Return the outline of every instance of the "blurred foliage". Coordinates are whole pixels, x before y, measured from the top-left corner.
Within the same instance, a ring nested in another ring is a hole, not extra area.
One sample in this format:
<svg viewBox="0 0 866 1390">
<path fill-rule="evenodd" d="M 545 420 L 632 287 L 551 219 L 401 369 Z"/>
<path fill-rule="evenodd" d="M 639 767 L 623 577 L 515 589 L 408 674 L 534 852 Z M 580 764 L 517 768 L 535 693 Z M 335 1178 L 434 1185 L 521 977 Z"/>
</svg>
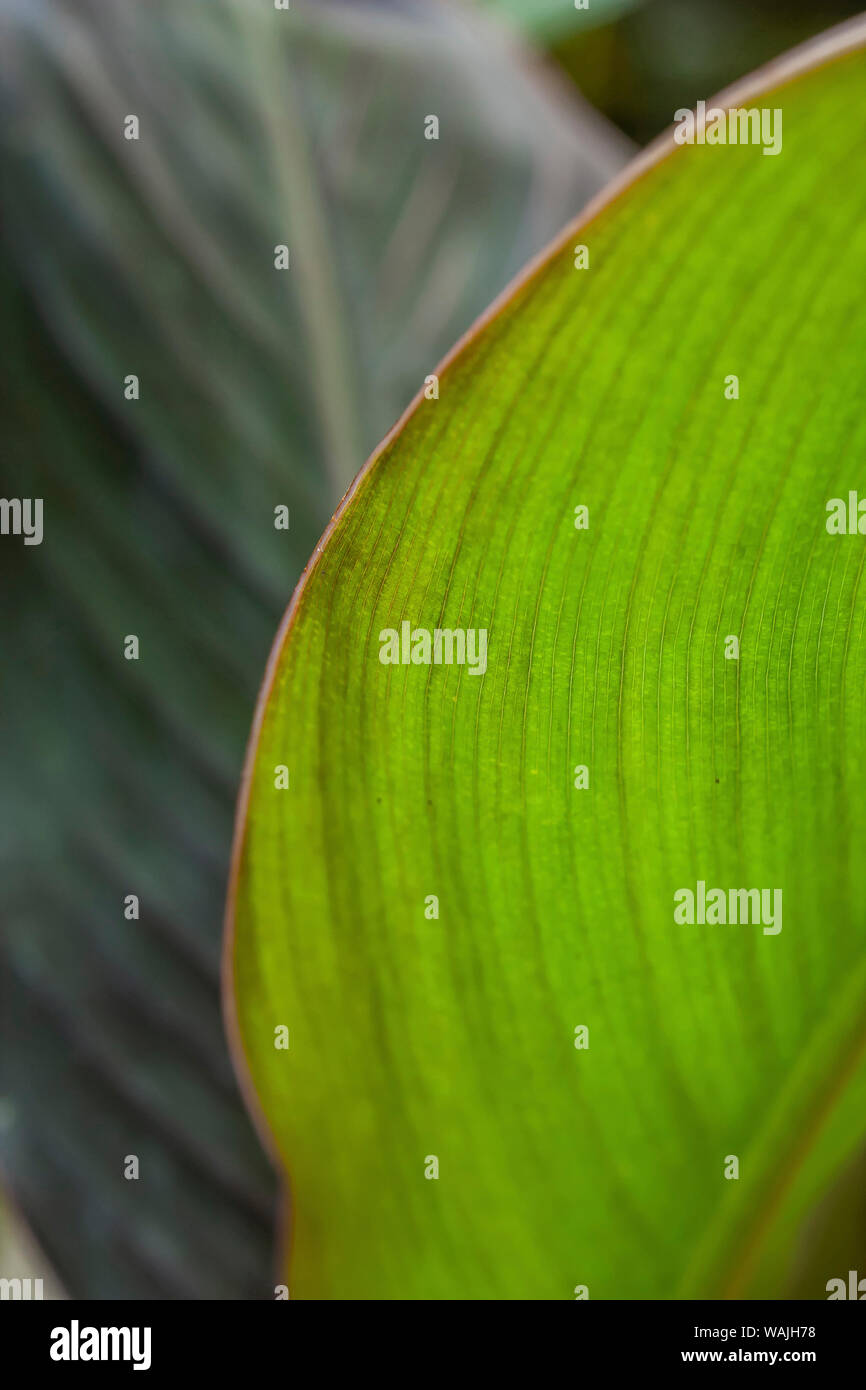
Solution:
<svg viewBox="0 0 866 1390">
<path fill-rule="evenodd" d="M 528 35 L 533 41 L 542 44 L 561 40 L 570 35 L 584 33 L 600 24 L 609 23 L 627 10 L 634 8 L 646 0 L 590 0 L 586 8 L 577 8 L 573 0 L 474 0 L 477 4 L 493 12 Z"/>
<path fill-rule="evenodd" d="M 36 1244 L 18 1213 L 0 1190 L 0 1278 L 42 1280 L 42 1297 L 44 1301 L 65 1299 L 65 1293 L 49 1266 L 44 1254 Z M 4 1118 L 0 1108 L 0 1127 Z"/>
<path fill-rule="evenodd" d="M 832 1189 L 804 1222 L 785 1297 L 803 1300 L 826 1299 L 827 1279 L 841 1277 L 846 1280 L 849 1269 L 858 1269 L 861 1278 L 866 1272 L 863 1255 L 866 1250 L 866 1153 L 860 1152 L 849 1163 Z"/>
<path fill-rule="evenodd" d="M 807 0 L 644 0 L 638 5 L 623 5 L 610 22 L 605 0 L 590 0 L 590 10 L 582 17 L 567 0 L 537 5 L 527 0 L 489 0 L 492 5 L 525 27 L 533 27 L 525 15 L 556 9 L 562 14 L 561 28 L 550 20 L 536 26 L 535 39 L 545 42 L 552 57 L 587 98 L 636 141 L 643 145 L 672 123 L 674 110 L 710 96 L 801 42 L 862 10 L 857 0 L 821 0 L 819 6 Z"/>
<path fill-rule="evenodd" d="M 256 0 L 0 0 L 4 181 L 14 188 L 1 237 L 0 287 L 7 338 L 6 495 L 45 498 L 45 540 L 39 548 L 3 543 L 0 630 L 0 916 L 2 927 L 1 1087 L 10 1121 L 0 1136 L 0 1161 L 18 1201 L 72 1295 L 79 1297 L 244 1297 L 270 1295 L 274 1185 L 229 1070 L 219 1006 L 219 948 L 233 809 L 256 690 L 282 609 L 343 488 L 443 353 L 527 259 L 620 167 L 632 147 L 568 89 L 552 93 L 509 36 L 444 4 L 263 6 Z M 275 274 L 274 245 L 291 244 L 292 271 Z M 442 113 L 440 141 L 422 138 L 427 113 Z M 125 634 L 140 636 L 140 662 L 122 660 Z M 125 114 L 140 116 L 141 140 L 123 140 Z M 291 531 L 274 530 L 274 506 L 291 507 Z M 140 1180 L 123 1180 L 124 1155 L 140 1157 Z M 123 917 L 127 893 L 140 895 L 141 921 Z M 140 375 L 141 399 L 124 399 L 126 374 Z"/>
</svg>

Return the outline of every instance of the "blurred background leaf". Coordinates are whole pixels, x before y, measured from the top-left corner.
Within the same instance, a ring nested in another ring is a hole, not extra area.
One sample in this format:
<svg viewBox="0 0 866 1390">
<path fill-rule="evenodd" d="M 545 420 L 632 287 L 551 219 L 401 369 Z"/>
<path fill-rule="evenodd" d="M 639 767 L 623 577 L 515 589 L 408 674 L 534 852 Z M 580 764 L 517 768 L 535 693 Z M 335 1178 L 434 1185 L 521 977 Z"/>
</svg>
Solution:
<svg viewBox="0 0 866 1390">
<path fill-rule="evenodd" d="M 573 25 L 545 36 L 549 55 L 598 108 L 643 145 L 671 124 L 676 108 L 694 106 L 698 99 L 711 97 L 736 80 L 805 40 L 862 10 L 862 0 L 823 0 L 818 7 L 810 0 L 645 0 L 639 4 L 620 6 L 618 14 L 606 13 L 602 0 L 590 0 L 590 12 L 606 21 L 596 25 Z"/>
<path fill-rule="evenodd" d="M 41 1280 L 41 1298 L 46 1301 L 62 1300 L 66 1296 L 44 1256 L 20 1216 L 0 1189 L 0 1279 L 18 1279 L 31 1281 L 31 1296 L 38 1297 L 35 1281 Z M 4 1121 L 3 1111 L 0 1107 L 0 1127 Z"/>
<path fill-rule="evenodd" d="M 2 1164 L 13 1192 L 72 1297 L 269 1297 L 274 1183 L 239 1102 L 224 1046 L 217 988 L 219 940 L 233 805 L 256 686 L 280 612 L 341 491 L 438 359 L 526 259 L 625 161 L 631 146 L 564 85 L 552 84 L 499 27 L 445 4 L 273 6 L 253 0 L 0 0 L 7 203 L 0 278 L 8 347 L 4 495 L 45 498 L 45 541 L 39 548 L 3 543 L 0 712 L 0 919 L 2 923 Z M 274 271 L 274 245 L 290 245 L 292 270 Z M 141 661 L 122 660 L 125 634 L 139 635 Z M 124 920 L 124 896 L 140 895 L 141 921 Z M 291 531 L 274 530 L 274 506 L 290 506 Z M 141 140 L 123 140 L 125 115 L 139 116 Z M 440 116 L 440 141 L 423 140 L 424 118 Z M 141 400 L 123 398 L 126 374 L 140 376 Z M 140 1157 L 140 1181 L 123 1180 L 127 1154 Z"/>
<path fill-rule="evenodd" d="M 609 23 L 626 11 L 634 8 L 646 0 L 588 0 L 587 9 L 576 8 L 575 0 L 475 0 L 479 6 L 496 13 L 539 43 L 551 43 L 571 35 L 580 35 L 601 24 Z"/>
</svg>

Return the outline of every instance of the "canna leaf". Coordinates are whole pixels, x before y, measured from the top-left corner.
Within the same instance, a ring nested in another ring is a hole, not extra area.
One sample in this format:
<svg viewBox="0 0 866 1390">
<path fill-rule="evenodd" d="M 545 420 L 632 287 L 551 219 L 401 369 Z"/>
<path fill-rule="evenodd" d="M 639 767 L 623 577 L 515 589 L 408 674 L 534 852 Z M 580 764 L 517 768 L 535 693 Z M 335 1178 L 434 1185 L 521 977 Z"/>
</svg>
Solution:
<svg viewBox="0 0 866 1390">
<path fill-rule="evenodd" d="M 866 181 L 866 27 L 861 20 L 796 53 L 719 100 L 721 105 L 783 112 L 783 147 L 659 143 L 538 260 L 442 365 L 438 400 L 420 397 L 359 475 L 313 557 L 277 636 L 259 706 L 239 816 L 227 945 L 230 1021 L 255 1110 L 290 1181 L 294 1214 L 288 1280 L 296 1298 L 645 1298 L 785 1296 L 805 1219 L 856 1161 L 866 1135 L 866 915 L 861 884 L 866 838 L 865 536 L 832 533 L 828 501 L 866 498 Z M 432 660 L 435 630 L 477 634 L 464 663 Z M 813 1262 L 799 1296 L 822 1298 L 835 1270 Z M 710 890 L 721 890 L 725 925 L 706 912 Z"/>
</svg>

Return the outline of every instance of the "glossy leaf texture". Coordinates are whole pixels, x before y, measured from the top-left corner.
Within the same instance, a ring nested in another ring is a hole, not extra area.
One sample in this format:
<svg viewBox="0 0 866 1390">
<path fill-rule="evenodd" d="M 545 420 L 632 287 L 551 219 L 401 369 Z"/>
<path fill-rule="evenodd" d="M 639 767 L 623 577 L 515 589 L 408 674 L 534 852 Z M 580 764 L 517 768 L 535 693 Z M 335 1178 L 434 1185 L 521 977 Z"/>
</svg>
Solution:
<svg viewBox="0 0 866 1390">
<path fill-rule="evenodd" d="M 675 145 L 669 135 L 530 270 L 442 367 L 439 400 L 420 399 L 362 472 L 300 584 L 274 649 L 260 707 L 239 827 L 227 957 L 240 1063 L 291 1182 L 293 1218 L 288 1274 L 293 1298 L 497 1298 L 782 1297 L 791 1286 L 805 1219 L 857 1162 L 866 1129 L 866 915 L 864 911 L 866 715 L 865 536 L 827 532 L 828 500 L 866 494 L 866 180 L 866 62 L 862 22 L 751 79 L 722 102 L 783 112 L 783 151 L 774 157 L 757 145 Z M 487 631 L 486 671 L 444 662 L 383 664 L 388 631 Z M 769 889 L 767 915 L 733 925 L 675 921 L 677 893 Z M 822 1298 L 833 1269 L 816 1260 L 796 1286 L 800 1297 Z"/>
<path fill-rule="evenodd" d="M 294 5 L 285 13 L 254 0 L 62 0 L 24 5 L 2 0 L 3 174 L 9 192 L 2 235 L 6 381 L 4 495 L 44 498 L 44 542 L 37 548 L 3 537 L 0 631 L 0 907 L 2 958 L 0 1165 L 35 1234 L 73 1297 L 272 1297 L 273 1178 L 246 1118 L 229 1065 L 219 1010 L 218 955 L 232 816 L 255 688 L 279 614 L 323 525 L 353 473 L 444 350 L 520 266 L 623 162 L 628 145 L 585 105 L 549 87 L 521 49 L 450 6 Z M 440 142 L 424 140 L 425 115 L 441 112 Z M 126 634 L 140 638 L 139 662 L 122 659 Z M 127 1154 L 140 1158 L 139 1182 L 123 1179 Z M 275 270 L 276 245 L 289 245 L 290 270 Z M 289 531 L 274 529 L 275 507 L 289 507 Z M 128 894 L 140 898 L 139 920 L 123 916 Z M 124 139 L 127 115 L 137 116 L 139 139 Z M 126 397 L 127 376 L 138 377 L 139 399 Z"/>
</svg>

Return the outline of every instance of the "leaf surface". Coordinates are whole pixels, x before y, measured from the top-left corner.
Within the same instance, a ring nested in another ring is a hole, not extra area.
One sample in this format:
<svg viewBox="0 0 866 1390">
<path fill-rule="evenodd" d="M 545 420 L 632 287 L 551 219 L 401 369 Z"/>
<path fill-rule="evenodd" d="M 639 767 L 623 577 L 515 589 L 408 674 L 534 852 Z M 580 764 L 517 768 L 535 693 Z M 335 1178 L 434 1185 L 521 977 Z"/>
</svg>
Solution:
<svg viewBox="0 0 866 1390">
<path fill-rule="evenodd" d="M 861 873 L 866 845 L 865 538 L 827 533 L 827 500 L 866 493 L 865 33 L 861 22 L 807 49 L 721 100 L 783 112 L 783 152 L 773 158 L 754 145 L 676 146 L 668 136 L 538 262 L 446 362 L 439 400 L 420 399 L 362 472 L 317 551 L 281 628 L 263 691 L 239 823 L 228 948 L 240 1056 L 293 1189 L 292 1297 L 573 1298 L 579 1285 L 593 1298 L 783 1296 L 801 1222 L 864 1141 L 866 942 Z M 486 673 L 456 664 L 382 664 L 382 633 L 409 628 L 487 631 Z M 782 917 L 724 925 L 675 922 L 677 891 L 781 889 Z M 805 1297 L 821 1297 L 834 1269 L 810 1268 Z M 578 244 L 589 247 L 589 269 L 574 268 Z M 575 529 L 576 507 L 589 507 L 589 529 Z M 274 1047 L 277 1027 L 289 1028 L 289 1050 Z M 276 789 L 276 767 L 289 768 L 289 790 Z"/>
</svg>

